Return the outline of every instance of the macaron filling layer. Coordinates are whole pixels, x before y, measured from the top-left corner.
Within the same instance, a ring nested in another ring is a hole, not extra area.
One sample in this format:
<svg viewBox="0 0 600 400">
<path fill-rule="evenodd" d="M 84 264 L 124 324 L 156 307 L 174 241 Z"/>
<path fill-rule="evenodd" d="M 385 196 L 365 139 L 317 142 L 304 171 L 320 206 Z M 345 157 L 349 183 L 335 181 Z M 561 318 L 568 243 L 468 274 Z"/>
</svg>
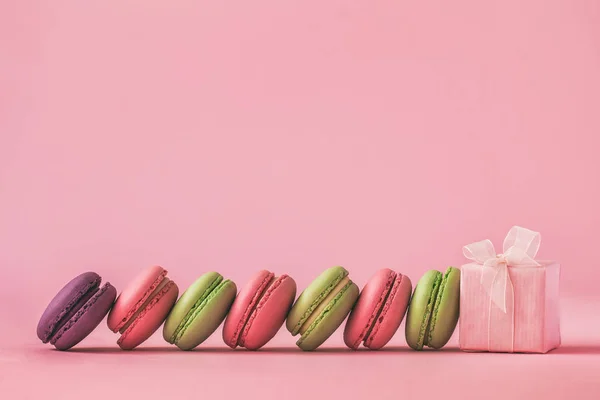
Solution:
<svg viewBox="0 0 600 400">
<path fill-rule="evenodd" d="M 301 329 L 305 324 L 309 318 L 318 307 L 322 303 L 328 304 L 324 300 L 328 297 L 331 292 L 337 287 L 342 280 L 348 276 L 348 272 L 344 270 L 343 273 L 336 277 L 324 291 L 315 299 L 311 305 L 305 312 L 302 316 L 297 324 L 291 333 L 294 336 L 301 332 Z"/>
<path fill-rule="evenodd" d="M 209 287 L 205 290 L 184 317 L 175 330 L 173 334 L 169 339 L 168 342 L 172 344 L 176 343 L 176 341 L 180 339 L 183 334 L 182 330 L 189 325 L 190 321 L 194 315 L 195 310 L 202 306 L 203 302 L 206 300 L 210 293 L 215 290 L 223 280 L 223 276 L 216 276 L 214 280 L 210 283 Z"/>
<path fill-rule="evenodd" d="M 44 332 L 45 334 L 42 340 L 43 343 L 51 342 L 53 344 L 57 339 L 53 338 L 63 327 L 87 302 L 98 290 L 102 278 L 98 278 L 90 282 L 79 291 L 56 317 Z"/>
<path fill-rule="evenodd" d="M 110 283 L 106 283 L 101 289 L 96 288 L 88 293 L 78 304 L 82 303 L 81 307 L 74 307 L 71 311 L 72 316 L 68 318 L 60 328 L 55 333 L 50 340 L 50 343 L 54 345 L 62 336 L 66 332 L 78 321 L 89 308 L 93 306 L 100 297 L 111 287 Z"/>
<path fill-rule="evenodd" d="M 257 304 L 253 309 L 250 315 L 243 328 L 243 330 L 238 341 L 238 344 L 243 347 L 245 346 L 245 341 L 254 321 L 264 305 L 269 298 L 272 293 L 279 287 L 284 280 L 288 279 L 287 275 L 280 276 L 282 277 L 272 279 L 267 287 L 263 292 L 260 297 Z"/>
<path fill-rule="evenodd" d="M 323 303 L 325 307 L 315 310 L 314 317 L 311 314 L 311 321 L 310 326 L 308 323 L 303 326 L 301 338 L 296 342 L 299 347 L 302 343 L 327 315 L 335 306 L 337 302 L 341 299 L 346 291 L 350 288 L 353 283 L 347 276 L 344 280 L 344 284 L 342 288 L 338 291 L 333 292 L 332 295 L 331 300 L 327 302 L 324 301 Z"/>
<path fill-rule="evenodd" d="M 174 282 L 168 279 L 165 279 L 163 284 L 152 292 L 152 296 L 149 296 L 149 300 L 143 304 L 143 306 L 127 323 L 126 327 L 124 327 L 120 330 L 121 336 L 117 342 L 120 346 L 127 337 L 129 333 L 133 331 L 137 323 L 143 319 L 144 315 L 148 313 L 160 300 L 161 298 L 175 286 Z"/>
<path fill-rule="evenodd" d="M 229 345 L 234 348 L 238 345 L 243 346 L 244 336 L 243 332 L 247 333 L 247 329 L 245 329 L 256 306 L 265 294 L 269 286 L 274 280 L 274 273 L 268 273 L 263 280 L 254 295 L 250 302 L 247 306 L 234 332 Z"/>
<path fill-rule="evenodd" d="M 222 276 L 218 276 L 211 284 L 209 288 L 204 292 L 198 301 L 194 305 L 186 315 L 175 331 L 169 342 L 175 344 L 182 338 L 188 328 L 212 299 L 216 297 L 223 287 L 227 286 L 231 281 L 228 279 L 224 281 Z"/>
<path fill-rule="evenodd" d="M 329 305 L 337 296 L 342 289 L 351 282 L 348 275 L 339 282 L 321 302 L 317 308 L 313 312 L 305 322 L 300 329 L 299 333 L 303 335 L 319 316 L 326 310 Z"/>
<path fill-rule="evenodd" d="M 377 315 L 373 318 L 372 325 L 369 330 L 366 334 L 364 340 L 364 345 L 368 347 L 372 342 L 385 319 L 387 313 L 392 304 L 402 280 L 403 276 L 395 273 L 391 283 L 386 284 L 386 294 L 384 299 L 380 300 L 382 303 L 381 309 L 378 311 Z M 391 284 L 391 287 L 388 291 L 388 289 Z"/>
<path fill-rule="evenodd" d="M 150 287 L 144 294 L 140 300 L 131 308 L 123 319 L 114 327 L 113 331 L 123 333 L 128 327 L 134 319 L 134 314 L 136 318 L 140 312 L 144 310 L 145 306 L 146 308 L 150 300 L 151 302 L 154 296 L 157 291 L 158 286 L 166 279 L 167 271 L 163 269 L 161 273 L 157 278 Z"/>
<path fill-rule="evenodd" d="M 433 285 L 431 293 L 429 297 L 428 301 L 421 325 L 417 345 L 418 349 L 422 349 L 424 345 L 425 340 L 429 334 L 429 325 L 435 304 L 436 303 L 437 295 L 442 279 L 442 274 L 437 272 Z"/>
<path fill-rule="evenodd" d="M 396 278 L 397 273 L 391 273 L 389 276 L 384 289 L 381 294 L 375 307 L 363 331 L 355 344 L 355 348 L 359 347 L 361 341 L 364 341 L 366 343 L 375 325 L 383 310 L 384 305 L 391 292 L 391 289 Z"/>
<path fill-rule="evenodd" d="M 125 332 L 134 322 L 140 315 L 149 305 L 164 289 L 171 281 L 165 277 L 146 298 L 146 301 L 137 309 L 135 313 L 133 313 L 119 331 L 121 333 Z"/>
<path fill-rule="evenodd" d="M 426 339 L 423 345 L 428 345 L 432 340 L 432 335 L 436 324 L 441 301 L 449 276 L 452 271 L 452 267 L 447 269 L 444 275 L 437 294 L 435 305 L 433 309 L 433 313 L 430 319 L 430 326 L 428 330 L 428 334 Z"/>
</svg>

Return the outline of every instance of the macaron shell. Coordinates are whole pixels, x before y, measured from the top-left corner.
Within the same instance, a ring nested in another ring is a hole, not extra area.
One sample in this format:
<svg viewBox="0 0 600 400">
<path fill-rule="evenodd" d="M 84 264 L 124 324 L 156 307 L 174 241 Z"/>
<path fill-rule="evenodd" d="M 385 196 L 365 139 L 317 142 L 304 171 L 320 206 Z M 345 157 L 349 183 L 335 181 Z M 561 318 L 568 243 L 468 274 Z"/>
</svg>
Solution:
<svg viewBox="0 0 600 400">
<path fill-rule="evenodd" d="M 50 337 L 60 322 L 86 293 L 99 285 L 101 281 L 101 277 L 97 274 L 93 272 L 85 272 L 72 279 L 58 292 L 50 302 L 40 318 L 37 327 L 37 336 L 42 342 L 47 343 L 50 339 Z"/>
<path fill-rule="evenodd" d="M 358 300 L 351 313 L 344 329 L 344 342 L 350 348 L 357 349 L 375 323 L 374 319 L 377 313 L 383 308 L 385 301 L 385 297 L 392 288 L 397 274 L 391 270 L 386 268 L 378 271 L 372 276 L 363 289 L 360 294 Z"/>
<path fill-rule="evenodd" d="M 108 316 L 107 323 L 109 328 L 114 332 L 118 332 L 121 328 L 133 314 L 144 302 L 158 284 L 168 272 L 160 266 L 153 266 L 139 273 L 130 284 L 122 291 Z"/>
<path fill-rule="evenodd" d="M 165 322 L 163 329 L 163 338 L 170 343 L 178 327 L 184 320 L 197 301 L 205 295 L 207 291 L 224 279 L 218 272 L 207 272 L 198 278 L 193 284 L 189 286 L 177 302 L 169 314 Z"/>
<path fill-rule="evenodd" d="M 408 276 L 398 274 L 391 292 L 376 322 L 364 344 L 367 347 L 374 350 L 380 349 L 388 343 L 397 331 L 406 313 L 412 292 L 412 284 Z"/>
<path fill-rule="evenodd" d="M 56 335 L 60 335 L 53 344 L 58 350 L 66 350 L 76 345 L 91 333 L 102 321 L 109 311 L 115 300 L 117 293 L 116 289 L 109 283 L 106 283 L 101 290 L 94 295 L 71 319 Z"/>
<path fill-rule="evenodd" d="M 178 288 L 176 284 L 170 281 L 161 292 L 157 294 L 152 302 L 140 313 L 136 319 L 123 333 L 117 343 L 124 350 L 130 350 L 138 346 L 150 337 L 160 326 L 164 321 L 177 299 L 178 293 Z"/>
<path fill-rule="evenodd" d="M 283 324 L 290 309 L 294 301 L 297 287 L 295 282 L 291 277 L 284 275 L 272 283 L 260 301 L 247 322 L 241 337 L 242 343 L 244 347 L 250 350 L 257 350 L 263 346 L 276 335 Z"/>
<path fill-rule="evenodd" d="M 416 350 L 422 349 L 424 343 L 420 343 L 421 329 L 423 325 L 427 325 L 429 321 L 437 292 L 433 293 L 436 280 L 441 278 L 441 272 L 434 270 L 430 270 L 425 273 L 416 286 L 408 309 L 405 331 L 407 344 L 412 348 Z M 431 299 L 431 310 L 428 306 Z"/>
<path fill-rule="evenodd" d="M 303 322 L 307 319 L 310 314 L 311 309 L 317 308 L 319 300 L 326 297 L 329 292 L 335 287 L 338 282 L 348 275 L 348 271 L 340 266 L 329 268 L 321 273 L 301 294 L 296 301 L 289 313 L 287 318 L 286 327 L 293 335 L 297 334 Z"/>
<path fill-rule="evenodd" d="M 460 269 L 450 267 L 447 277 L 440 289 L 441 296 L 438 296 L 439 305 L 436 304 L 437 312 L 434 311 L 433 319 L 431 325 L 434 329 L 430 333 L 430 337 L 427 343 L 428 347 L 439 349 L 446 345 L 455 330 L 459 317 L 459 303 L 460 281 Z"/>
<path fill-rule="evenodd" d="M 352 282 L 328 312 L 322 320 L 320 320 L 314 328 L 301 337 L 297 344 L 302 350 L 309 351 L 316 349 L 328 339 L 342 323 L 351 310 L 359 296 L 359 288 Z"/>
<path fill-rule="evenodd" d="M 225 318 L 235 298 L 237 290 L 235 283 L 231 281 L 226 281 L 218 290 L 214 295 L 198 313 L 193 316 L 181 337 L 175 344 L 182 350 L 191 350 L 207 339 L 218 327 Z"/>
<path fill-rule="evenodd" d="M 253 311 L 253 307 L 258 303 L 259 298 L 269 285 L 274 277 L 273 273 L 266 270 L 262 270 L 255 274 L 239 293 L 236 298 L 230 309 L 224 324 L 222 335 L 224 341 L 229 347 L 233 348 L 237 347 L 239 338 L 243 328 Z"/>
</svg>

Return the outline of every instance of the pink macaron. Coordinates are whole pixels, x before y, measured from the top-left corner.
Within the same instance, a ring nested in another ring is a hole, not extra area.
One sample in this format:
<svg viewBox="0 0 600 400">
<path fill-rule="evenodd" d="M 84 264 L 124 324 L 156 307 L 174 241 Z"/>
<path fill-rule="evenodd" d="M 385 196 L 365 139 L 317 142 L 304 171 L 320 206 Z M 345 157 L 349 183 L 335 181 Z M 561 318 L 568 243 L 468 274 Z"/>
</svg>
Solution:
<svg viewBox="0 0 600 400">
<path fill-rule="evenodd" d="M 386 345 L 393 336 L 402 322 L 410 301 L 412 286 L 410 279 L 406 276 L 386 268 L 376 272 L 364 287 L 355 306 L 350 315 L 344 330 L 344 342 L 350 349 L 358 349 L 361 343 L 367 348 L 376 350 Z"/>
<path fill-rule="evenodd" d="M 274 337 L 282 325 L 295 298 L 296 292 L 296 283 L 291 277 L 284 275 L 277 277 L 271 272 L 262 270 L 252 277 L 249 283 L 240 291 L 233 304 L 226 319 L 223 330 L 223 340 L 229 347 L 234 348 L 240 346 L 250 350 L 256 350 L 263 346 Z"/>
<path fill-rule="evenodd" d="M 149 338 L 162 324 L 176 301 L 178 294 L 178 286 L 166 276 L 168 271 L 159 266 L 153 266 L 139 274 L 123 291 L 119 296 L 109 314 L 107 322 L 109 328 L 114 332 L 119 332 L 121 335 L 117 342 L 120 347 L 125 350 L 133 349 Z"/>
</svg>

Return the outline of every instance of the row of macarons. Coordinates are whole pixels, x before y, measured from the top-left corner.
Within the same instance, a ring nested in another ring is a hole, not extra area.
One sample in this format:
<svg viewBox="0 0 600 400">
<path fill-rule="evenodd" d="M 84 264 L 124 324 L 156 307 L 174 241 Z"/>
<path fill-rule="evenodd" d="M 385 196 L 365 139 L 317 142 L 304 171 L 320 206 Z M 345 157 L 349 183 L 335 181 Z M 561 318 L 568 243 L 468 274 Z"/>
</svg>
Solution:
<svg viewBox="0 0 600 400">
<path fill-rule="evenodd" d="M 288 331 L 294 336 L 300 335 L 296 345 L 306 351 L 314 350 L 326 341 L 348 317 L 344 331 L 344 342 L 350 349 L 358 349 L 362 345 L 370 349 L 379 349 L 386 345 L 395 334 L 406 314 L 405 334 L 408 345 L 415 350 L 421 350 L 425 346 L 438 349 L 446 344 L 454 332 L 459 316 L 460 270 L 451 266 L 443 273 L 434 269 L 425 273 L 413 290 L 412 283 L 409 277 L 386 268 L 377 271 L 360 291 L 344 267 L 336 266 L 323 271 L 296 299 L 297 286 L 293 278 L 287 275 L 278 276 L 267 270 L 260 271 L 238 292 L 235 283 L 216 272 L 208 272 L 197 279 L 178 299 L 179 287 L 167 277 L 167 271 L 159 266 L 154 266 L 139 274 L 117 297 L 117 290 L 108 282 L 101 286 L 101 277 L 93 272 L 86 272 L 74 278 L 61 289 L 48 305 L 37 326 L 37 335 L 42 342 L 50 343 L 60 350 L 67 350 L 80 342 L 94 330 L 108 313 L 107 324 L 111 331 L 121 334 L 117 342 L 123 350 L 131 350 L 143 343 L 163 325 L 162 333 L 165 340 L 183 350 L 191 350 L 201 344 L 225 321 L 222 331 L 223 341 L 231 348 L 242 347 L 254 351 L 268 343 L 285 323 Z"/>
</svg>

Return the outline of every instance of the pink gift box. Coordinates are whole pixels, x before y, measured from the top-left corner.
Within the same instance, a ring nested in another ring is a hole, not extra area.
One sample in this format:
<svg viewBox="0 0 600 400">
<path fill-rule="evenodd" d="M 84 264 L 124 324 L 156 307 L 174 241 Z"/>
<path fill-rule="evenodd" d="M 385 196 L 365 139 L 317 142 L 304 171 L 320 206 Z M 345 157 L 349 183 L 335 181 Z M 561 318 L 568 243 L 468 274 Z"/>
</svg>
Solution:
<svg viewBox="0 0 600 400">
<path fill-rule="evenodd" d="M 491 302 L 480 280 L 485 267 L 476 263 L 465 264 L 461 268 L 460 307 L 459 341 L 461 350 L 470 351 L 545 353 L 560 346 L 559 301 L 559 264 L 551 261 L 537 261 L 543 266 L 535 267 L 508 268 L 514 291 L 513 313 L 503 311 Z M 514 338 L 514 346 L 510 348 Z"/>
<path fill-rule="evenodd" d="M 474 243 L 464 248 L 465 256 L 475 262 L 463 265 L 461 269 L 459 342 L 460 349 L 466 351 L 545 353 L 559 346 L 561 342 L 559 315 L 559 288 L 560 266 L 557 262 L 533 260 L 540 243 L 539 233 L 515 226 L 509 233 L 504 244 L 504 254 L 496 255 L 492 243 L 488 241 Z"/>
</svg>

